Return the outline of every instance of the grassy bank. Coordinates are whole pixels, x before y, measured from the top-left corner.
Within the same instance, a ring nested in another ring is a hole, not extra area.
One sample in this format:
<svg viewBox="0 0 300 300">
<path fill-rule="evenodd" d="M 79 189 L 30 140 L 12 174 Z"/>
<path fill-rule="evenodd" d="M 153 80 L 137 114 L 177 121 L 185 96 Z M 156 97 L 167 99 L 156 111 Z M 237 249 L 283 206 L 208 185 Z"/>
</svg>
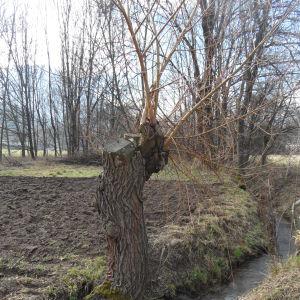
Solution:
<svg viewBox="0 0 300 300">
<path fill-rule="evenodd" d="M 197 294 L 229 279 L 233 268 L 251 256 L 255 256 L 266 246 L 264 233 L 258 217 L 256 204 L 249 194 L 226 176 L 225 181 L 214 183 L 209 192 L 198 195 L 198 201 L 189 223 L 185 224 L 171 224 L 164 227 L 159 235 L 149 236 L 155 259 L 153 264 L 160 267 L 154 271 L 160 275 L 154 280 L 149 288 L 149 295 L 158 297 L 162 294 L 172 297 L 179 291 L 189 294 Z"/>
<path fill-rule="evenodd" d="M 277 262 L 270 266 L 270 271 L 266 279 L 256 288 L 243 298 L 240 300 L 283 300 L 287 299 L 292 300 L 296 300 L 300 299 L 300 255 L 296 256 L 292 256 L 286 261 Z M 300 217 L 291 215 L 292 204 L 300 198 L 299 181 L 299 169 L 294 163 L 289 168 L 288 172 L 282 178 L 281 187 L 275 196 L 275 209 L 278 215 L 283 216 L 291 221 L 292 221 L 294 217 Z M 300 233 L 299 231 L 295 233 L 295 243 L 299 255 L 300 245 Z M 297 159 L 293 161 L 297 164 Z"/>
</svg>

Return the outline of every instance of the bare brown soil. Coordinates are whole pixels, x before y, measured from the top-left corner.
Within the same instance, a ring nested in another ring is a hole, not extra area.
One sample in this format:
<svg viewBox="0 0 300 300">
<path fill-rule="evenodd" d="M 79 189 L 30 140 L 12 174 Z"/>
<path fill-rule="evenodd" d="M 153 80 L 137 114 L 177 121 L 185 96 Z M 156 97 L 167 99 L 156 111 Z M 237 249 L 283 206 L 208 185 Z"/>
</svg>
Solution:
<svg viewBox="0 0 300 300">
<path fill-rule="evenodd" d="M 62 272 L 85 258 L 91 258 L 105 254 L 105 239 L 101 232 L 101 226 L 94 199 L 97 182 L 97 178 L 83 179 L 19 177 L 0 177 L 0 299 L 44 299 L 45 288 L 58 278 Z M 145 215 L 149 233 L 153 234 L 160 231 L 163 225 L 174 222 L 179 223 L 188 222 L 189 217 L 195 208 L 195 194 L 199 192 L 193 185 L 182 182 L 168 181 L 151 181 L 146 184 L 144 192 L 145 198 Z M 179 210 L 181 215 L 176 214 Z"/>
</svg>

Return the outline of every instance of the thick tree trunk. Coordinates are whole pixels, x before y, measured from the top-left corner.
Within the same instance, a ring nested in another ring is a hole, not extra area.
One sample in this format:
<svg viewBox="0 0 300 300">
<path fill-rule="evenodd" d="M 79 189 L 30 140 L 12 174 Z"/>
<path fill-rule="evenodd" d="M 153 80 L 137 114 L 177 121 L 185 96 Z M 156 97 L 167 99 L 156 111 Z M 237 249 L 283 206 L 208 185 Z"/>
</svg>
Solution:
<svg viewBox="0 0 300 300">
<path fill-rule="evenodd" d="M 113 281 L 115 287 L 119 287 L 120 291 L 135 299 L 139 299 L 146 283 L 147 267 L 147 239 L 143 214 L 143 206 L 142 193 L 145 180 L 145 171 L 143 158 L 140 152 L 136 152 L 133 157 L 123 162 L 119 160 L 111 154 L 107 153 L 104 156 L 104 172 L 98 192 L 98 199 L 99 211 L 105 226 L 108 248 L 109 279 Z"/>
<path fill-rule="evenodd" d="M 104 150 L 104 172 L 100 179 L 100 183 L 97 192 L 97 203 L 99 212 L 103 223 L 107 241 L 108 277 L 112 287 L 116 289 L 123 294 L 134 300 L 142 299 L 145 286 L 148 278 L 147 267 L 148 258 L 147 249 L 147 239 L 143 211 L 143 202 L 142 195 L 144 184 L 149 178 L 152 173 L 157 172 L 162 169 L 167 162 L 167 153 L 163 151 L 163 144 L 164 140 L 162 134 L 158 131 L 158 126 L 147 124 L 141 127 L 141 142 L 139 136 L 128 135 L 126 139 L 120 139 L 109 145 Z"/>
</svg>

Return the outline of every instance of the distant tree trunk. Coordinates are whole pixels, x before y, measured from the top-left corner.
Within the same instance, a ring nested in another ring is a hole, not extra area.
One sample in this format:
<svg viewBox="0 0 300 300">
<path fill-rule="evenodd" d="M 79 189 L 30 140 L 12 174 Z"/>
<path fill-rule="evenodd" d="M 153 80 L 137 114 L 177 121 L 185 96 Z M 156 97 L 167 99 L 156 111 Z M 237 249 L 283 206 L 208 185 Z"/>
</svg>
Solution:
<svg viewBox="0 0 300 300">
<path fill-rule="evenodd" d="M 247 139 L 249 138 L 248 135 L 244 119 L 240 118 L 238 122 L 238 136 L 237 147 L 238 161 L 238 165 L 241 172 L 243 172 L 247 165 L 249 160 L 249 148 L 247 148 L 247 143 L 248 145 Z"/>
<path fill-rule="evenodd" d="M 33 140 L 33 134 L 31 120 L 31 116 L 29 108 L 29 101 L 26 94 L 25 98 L 26 100 L 25 112 L 26 111 L 27 130 L 28 131 L 29 149 L 30 155 L 32 159 L 35 159 L 34 145 Z"/>
<path fill-rule="evenodd" d="M 9 81 L 9 71 L 11 59 L 12 50 L 11 48 L 14 35 L 14 31 L 12 30 L 8 45 L 9 50 L 8 57 L 8 61 L 6 70 L 5 75 L 6 73 L 4 80 L 4 91 L 2 99 L 3 103 L 2 112 L 2 119 L 0 137 L 0 161 L 2 161 L 3 155 L 3 148 L 4 128 L 5 126 L 5 128 L 7 143 L 7 149 L 9 157 L 10 155 L 10 147 L 8 131 L 7 116 L 7 111 L 6 113 L 7 105 L 7 99 L 6 99 L 9 93 L 8 87 Z M 14 24 L 15 18 L 14 16 L 12 20 L 12 24 Z"/>
<path fill-rule="evenodd" d="M 21 142 L 21 156 L 24 157 L 26 156 L 26 149 L 25 144 L 23 139 Z"/>
<path fill-rule="evenodd" d="M 58 127 L 57 127 L 56 128 L 57 136 L 57 141 L 58 149 L 60 157 L 62 156 L 62 148 L 61 144 L 60 135 Z M 56 118 L 56 127 L 57 125 L 58 123 L 58 121 Z"/>
<path fill-rule="evenodd" d="M 51 67 L 50 56 L 48 39 L 48 35 L 47 30 L 45 30 L 46 42 L 47 49 L 48 67 L 48 95 L 49 103 L 50 119 L 51 125 L 53 132 L 53 136 L 54 156 L 57 157 L 57 134 L 56 125 L 54 121 L 54 115 L 53 117 L 54 111 L 54 104 L 52 94 L 52 79 L 51 74 L 52 72 Z"/>
<path fill-rule="evenodd" d="M 6 101 L 4 97 L 3 101 L 2 114 L 2 121 L 0 127 L 0 161 L 2 161 L 3 153 L 3 145 L 4 131 L 4 127 L 6 123 Z"/>
<path fill-rule="evenodd" d="M 45 157 L 47 153 L 47 143 L 46 126 L 47 126 L 46 121 L 44 115 L 42 118 L 40 111 L 40 110 L 37 106 L 36 111 L 37 109 L 38 120 L 40 124 L 42 132 L 43 150 L 43 157 Z"/>
<path fill-rule="evenodd" d="M 50 120 L 53 132 L 53 136 L 54 154 L 56 158 L 57 156 L 57 132 L 56 125 L 54 121 L 53 112 L 53 104 L 51 87 L 50 78 L 50 74 L 49 77 L 49 98 L 50 116 Z"/>
<path fill-rule="evenodd" d="M 214 78 L 214 64 L 215 56 L 218 44 L 215 39 L 215 33 L 216 13 L 215 11 L 216 5 L 215 1 L 211 1 L 201 0 L 200 4 L 202 12 L 202 26 L 204 42 L 205 53 L 204 60 L 204 73 L 202 79 L 197 82 L 199 94 L 196 101 L 200 102 L 203 97 L 209 93 L 212 89 Z M 202 108 L 197 112 L 198 132 L 200 133 L 204 133 L 211 130 L 213 126 L 213 119 L 214 107 L 216 105 L 210 96 L 203 104 Z M 214 144 L 213 137 L 212 133 L 207 133 L 202 138 L 204 145 L 204 149 L 200 149 L 204 151 L 211 157 L 213 149 L 212 145 Z"/>
<path fill-rule="evenodd" d="M 46 136 L 45 125 L 42 129 L 43 146 L 43 156 L 44 158 L 47 154 L 47 138 Z"/>
<path fill-rule="evenodd" d="M 8 155 L 10 158 L 11 154 L 10 146 L 9 133 L 7 121 L 7 118 L 5 118 L 5 123 L 6 137 L 7 147 Z"/>
<path fill-rule="evenodd" d="M 35 124 L 34 111 L 32 111 L 32 122 L 33 142 L 34 154 L 36 158 L 38 155 L 38 148 L 39 132 L 38 124 L 39 123 Z"/>
<path fill-rule="evenodd" d="M 245 83 L 244 95 L 243 100 L 239 102 L 239 107 L 238 111 L 239 115 L 238 124 L 237 149 L 238 161 L 238 165 L 241 173 L 243 172 L 249 161 L 250 153 L 250 149 L 251 129 L 248 128 L 254 124 L 248 126 L 246 120 L 246 116 L 251 107 L 253 100 L 253 93 L 255 84 L 258 78 L 259 64 L 262 58 L 264 48 L 260 47 L 254 56 L 251 57 L 247 62 L 243 80 L 242 87 Z M 253 32 L 256 30 L 254 45 L 254 47 L 258 47 L 263 40 L 267 29 L 269 12 L 270 7 L 268 2 L 265 2 L 262 7 L 258 5 L 259 3 L 255 1 L 253 9 L 254 13 Z"/>
<path fill-rule="evenodd" d="M 267 159 L 268 154 L 267 153 L 263 153 L 261 157 L 261 164 L 262 166 L 266 165 Z"/>
<path fill-rule="evenodd" d="M 104 154 L 104 171 L 102 175 L 97 193 L 97 203 L 100 215 L 103 222 L 107 240 L 108 272 L 108 281 L 123 294 L 129 296 L 133 299 L 141 299 L 148 279 L 148 267 L 147 238 L 143 210 L 143 204 L 142 193 L 144 184 L 154 172 L 159 172 L 167 162 L 167 155 L 163 150 L 163 146 L 164 138 L 157 127 L 147 124 L 142 127 L 142 140 L 141 144 L 129 140 L 121 139 L 105 147 Z"/>
</svg>

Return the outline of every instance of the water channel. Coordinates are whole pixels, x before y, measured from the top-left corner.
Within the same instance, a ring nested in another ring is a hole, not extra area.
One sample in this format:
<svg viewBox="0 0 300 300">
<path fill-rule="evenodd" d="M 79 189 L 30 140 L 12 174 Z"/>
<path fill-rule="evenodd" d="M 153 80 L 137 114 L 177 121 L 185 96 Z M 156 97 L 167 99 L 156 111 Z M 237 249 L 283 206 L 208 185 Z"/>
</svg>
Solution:
<svg viewBox="0 0 300 300">
<path fill-rule="evenodd" d="M 272 259 L 270 255 L 265 254 L 261 256 L 253 259 L 234 270 L 233 280 L 225 285 L 219 286 L 216 292 L 193 298 L 183 295 L 178 295 L 177 300 L 235 300 L 244 294 L 250 291 L 258 285 L 265 277 L 267 275 L 269 266 Z M 290 223 L 283 219 L 277 222 L 277 250 L 280 259 L 285 259 L 296 250 L 291 238 L 292 235 Z"/>
</svg>

